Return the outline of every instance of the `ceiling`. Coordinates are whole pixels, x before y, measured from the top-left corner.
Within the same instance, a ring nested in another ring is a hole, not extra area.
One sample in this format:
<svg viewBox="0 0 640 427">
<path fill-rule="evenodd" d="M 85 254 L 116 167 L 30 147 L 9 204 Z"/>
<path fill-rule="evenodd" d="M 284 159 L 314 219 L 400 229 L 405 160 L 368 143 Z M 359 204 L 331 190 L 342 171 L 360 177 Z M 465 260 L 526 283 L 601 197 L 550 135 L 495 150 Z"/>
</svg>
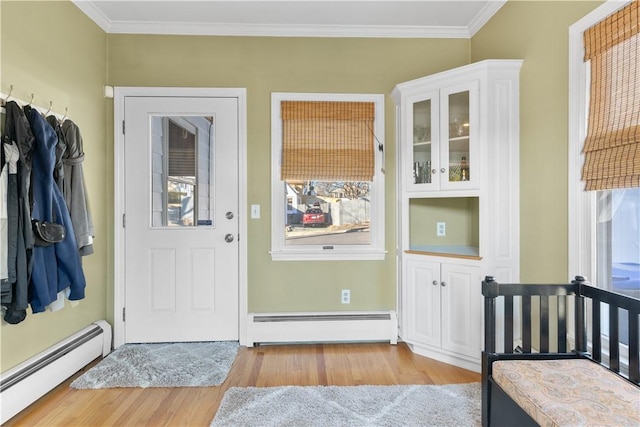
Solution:
<svg viewBox="0 0 640 427">
<path fill-rule="evenodd" d="M 503 6 L 506 0 L 379 0 L 294 0 L 286 1 L 264 0 L 159 0 L 71 0 L 107 33 L 206 35 L 249 36 L 352 37 L 448 38 L 470 38 Z"/>
</svg>

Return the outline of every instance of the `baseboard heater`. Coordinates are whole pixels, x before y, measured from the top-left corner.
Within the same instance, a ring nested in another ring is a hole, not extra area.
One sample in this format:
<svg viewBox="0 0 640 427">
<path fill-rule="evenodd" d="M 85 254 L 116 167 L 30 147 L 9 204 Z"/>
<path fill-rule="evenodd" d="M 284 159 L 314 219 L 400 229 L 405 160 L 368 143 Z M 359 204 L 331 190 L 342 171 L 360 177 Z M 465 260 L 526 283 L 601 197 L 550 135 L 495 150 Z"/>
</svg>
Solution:
<svg viewBox="0 0 640 427">
<path fill-rule="evenodd" d="M 100 320 L 13 368 L 0 374 L 0 423 L 4 423 L 91 362 L 101 356 L 106 356 L 111 350 L 111 327 L 105 320 Z"/>
<path fill-rule="evenodd" d="M 387 341 L 393 344 L 397 344 L 398 332 L 397 313 L 393 311 L 359 312 L 305 313 L 249 313 L 247 339 L 249 346 L 264 343 L 338 342 L 379 341 Z"/>
</svg>

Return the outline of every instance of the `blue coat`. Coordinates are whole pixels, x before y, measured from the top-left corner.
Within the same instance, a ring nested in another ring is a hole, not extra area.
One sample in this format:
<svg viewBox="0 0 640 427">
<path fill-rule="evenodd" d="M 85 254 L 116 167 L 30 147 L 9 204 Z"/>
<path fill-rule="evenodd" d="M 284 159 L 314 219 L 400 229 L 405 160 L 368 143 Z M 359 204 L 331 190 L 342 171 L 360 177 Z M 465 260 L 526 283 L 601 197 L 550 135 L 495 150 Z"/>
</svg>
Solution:
<svg viewBox="0 0 640 427">
<path fill-rule="evenodd" d="M 68 289 L 68 300 L 78 300 L 84 298 L 86 283 L 69 213 L 62 194 L 54 181 L 53 171 L 56 163 L 56 152 L 57 136 L 50 124 L 34 109 L 30 113 L 29 117 L 32 130 L 36 140 L 33 148 L 32 161 L 32 192 L 33 196 L 32 219 L 54 222 L 64 225 L 66 236 L 63 241 L 45 247 L 35 246 L 33 250 L 33 270 L 30 289 L 30 305 L 34 313 L 41 312 L 50 304 L 57 299 L 58 292 Z"/>
</svg>

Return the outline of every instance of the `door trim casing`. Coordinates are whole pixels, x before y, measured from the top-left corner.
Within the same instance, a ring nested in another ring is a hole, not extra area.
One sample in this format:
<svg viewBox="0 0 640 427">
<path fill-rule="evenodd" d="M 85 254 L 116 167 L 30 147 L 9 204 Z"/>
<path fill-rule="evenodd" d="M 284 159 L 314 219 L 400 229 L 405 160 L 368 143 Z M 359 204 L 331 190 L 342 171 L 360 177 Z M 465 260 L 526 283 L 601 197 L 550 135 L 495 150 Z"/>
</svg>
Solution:
<svg viewBox="0 0 640 427">
<path fill-rule="evenodd" d="M 124 145 L 123 123 L 125 116 L 125 97 L 179 97 L 236 98 L 238 102 L 238 188 L 239 235 L 238 244 L 239 248 L 238 295 L 238 323 L 239 341 L 241 345 L 246 345 L 247 329 L 248 299 L 247 279 L 248 275 L 247 242 L 247 155 L 246 145 L 247 139 L 246 88 L 192 88 L 170 87 L 123 87 L 114 87 L 114 246 L 114 264 L 113 293 L 114 307 L 113 344 L 115 349 L 125 343 L 125 327 L 122 314 L 125 302 L 125 261 L 123 216 L 125 212 Z"/>
</svg>

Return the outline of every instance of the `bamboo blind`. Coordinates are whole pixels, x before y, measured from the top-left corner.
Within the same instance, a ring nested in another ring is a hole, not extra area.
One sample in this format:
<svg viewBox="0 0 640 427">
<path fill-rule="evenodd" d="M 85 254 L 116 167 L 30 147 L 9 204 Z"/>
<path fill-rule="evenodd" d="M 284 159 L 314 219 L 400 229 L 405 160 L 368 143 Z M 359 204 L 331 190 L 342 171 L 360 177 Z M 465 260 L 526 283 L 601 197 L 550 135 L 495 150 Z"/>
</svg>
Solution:
<svg viewBox="0 0 640 427">
<path fill-rule="evenodd" d="M 585 161 L 582 172 L 582 178 L 586 183 L 586 190 L 603 190 L 621 188 L 640 187 L 640 23 L 639 0 L 634 0 L 628 5 L 587 30 L 584 34 L 585 54 L 585 61 L 591 61 L 591 81 L 587 135 L 584 144 Z"/>
<path fill-rule="evenodd" d="M 374 111 L 374 103 L 370 102 L 295 101 L 282 101 L 281 106 L 281 115 L 283 123 L 283 141 L 281 175 L 281 180 L 354 181 L 372 181 L 374 173 L 374 137 L 373 133 Z"/>
</svg>

